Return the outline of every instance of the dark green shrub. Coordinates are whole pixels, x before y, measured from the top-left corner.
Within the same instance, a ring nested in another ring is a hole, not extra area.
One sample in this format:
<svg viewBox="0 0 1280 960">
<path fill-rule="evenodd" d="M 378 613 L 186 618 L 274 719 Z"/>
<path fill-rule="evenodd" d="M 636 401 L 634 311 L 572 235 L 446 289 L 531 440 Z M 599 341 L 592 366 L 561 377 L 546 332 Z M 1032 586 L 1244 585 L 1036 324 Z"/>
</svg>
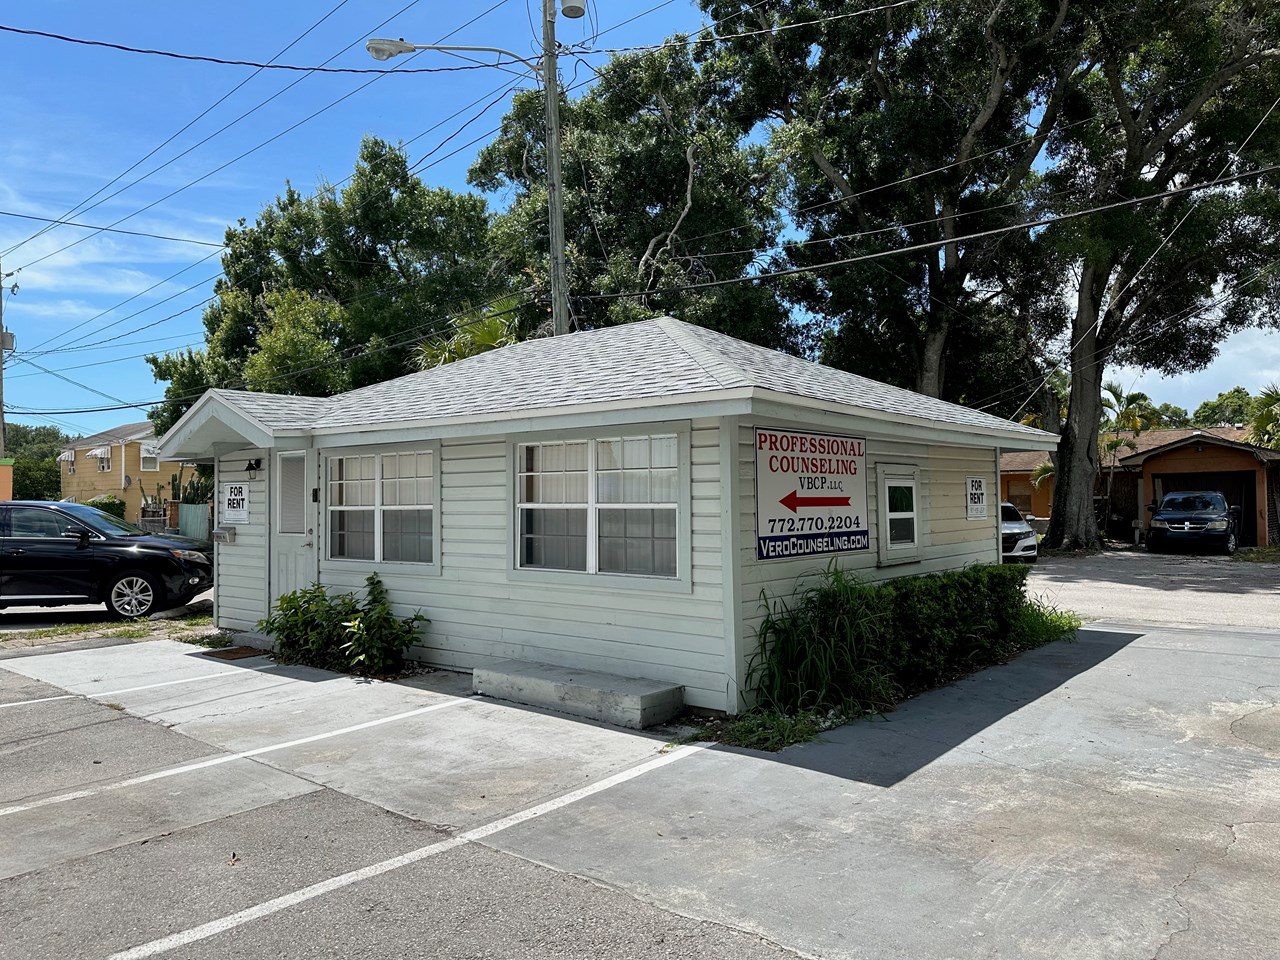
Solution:
<svg viewBox="0 0 1280 960">
<path fill-rule="evenodd" d="M 762 597 L 767 611 L 758 629 L 759 646 L 749 668 L 748 686 L 765 708 L 790 713 L 818 709 L 850 714 L 884 711 L 906 695 L 930 688 L 1073 632 L 1081 623 L 1074 615 L 1045 610 L 1025 598 L 1026 567 L 979 565 L 956 571 L 896 579 L 880 585 L 865 584 L 833 565 L 826 570 L 818 583 L 786 601 Z"/>
<path fill-rule="evenodd" d="M 758 631 L 760 645 L 749 669 L 748 684 L 764 703 L 774 708 L 789 711 L 829 708 L 856 712 L 885 710 L 897 700 L 898 692 L 886 665 L 901 654 L 891 649 L 892 633 L 885 624 L 892 615 L 892 595 L 862 583 L 834 565 L 825 572 L 821 583 L 800 593 L 790 601 L 765 602 L 766 612 Z"/>
<path fill-rule="evenodd" d="M 113 494 L 109 493 L 86 501 L 86 505 L 93 507 L 121 519 L 125 519 L 126 504 Z"/>
<path fill-rule="evenodd" d="M 429 622 L 420 612 L 402 620 L 393 613 L 385 587 L 376 573 L 366 579 L 366 595 L 363 603 L 353 594 L 329 595 L 320 584 L 282 595 L 271 615 L 257 623 L 258 630 L 276 640 L 278 660 L 288 663 L 298 663 L 325 669 L 362 675 L 383 676 L 397 672 L 403 666 L 403 653 L 415 642 L 417 624 Z"/>
</svg>

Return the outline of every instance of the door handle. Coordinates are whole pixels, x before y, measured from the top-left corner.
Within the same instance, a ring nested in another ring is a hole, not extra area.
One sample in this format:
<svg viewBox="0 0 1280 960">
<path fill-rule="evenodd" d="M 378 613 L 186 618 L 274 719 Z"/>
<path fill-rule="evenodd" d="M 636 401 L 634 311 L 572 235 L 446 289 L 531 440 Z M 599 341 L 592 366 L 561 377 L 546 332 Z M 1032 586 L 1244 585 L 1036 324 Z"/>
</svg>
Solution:
<svg viewBox="0 0 1280 960">
<path fill-rule="evenodd" d="M 12 548 L 5 552 L 11 556 L 18 556 L 25 555 L 26 551 L 21 548 Z"/>
</svg>

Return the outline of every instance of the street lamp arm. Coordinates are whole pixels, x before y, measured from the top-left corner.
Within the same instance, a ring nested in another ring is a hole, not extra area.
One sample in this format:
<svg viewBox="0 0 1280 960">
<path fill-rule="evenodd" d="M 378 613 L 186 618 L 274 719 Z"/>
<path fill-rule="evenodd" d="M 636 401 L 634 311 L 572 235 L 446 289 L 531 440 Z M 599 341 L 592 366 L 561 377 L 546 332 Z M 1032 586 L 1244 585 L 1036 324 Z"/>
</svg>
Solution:
<svg viewBox="0 0 1280 960">
<path fill-rule="evenodd" d="M 491 53 L 508 57 L 527 66 L 540 76 L 542 72 L 541 64 L 530 60 L 510 50 L 489 46 L 449 45 L 433 45 L 412 44 L 400 39 L 370 38 L 366 44 L 366 49 L 377 60 L 384 61 L 400 54 L 430 50 L 444 52 L 476 52 Z"/>
</svg>

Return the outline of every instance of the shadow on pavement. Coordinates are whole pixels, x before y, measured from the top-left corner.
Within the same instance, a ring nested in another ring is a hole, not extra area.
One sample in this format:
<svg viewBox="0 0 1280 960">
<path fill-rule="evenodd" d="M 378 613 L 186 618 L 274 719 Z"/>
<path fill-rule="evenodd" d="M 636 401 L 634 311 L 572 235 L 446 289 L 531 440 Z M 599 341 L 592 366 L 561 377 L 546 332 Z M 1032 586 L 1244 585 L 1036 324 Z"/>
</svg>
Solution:
<svg viewBox="0 0 1280 960">
<path fill-rule="evenodd" d="M 884 787 L 893 786 L 993 724 L 1108 659 L 1143 634 L 1081 629 L 1075 642 L 1058 642 L 909 700 L 882 717 L 864 719 L 826 733 L 819 742 L 797 746 L 772 756 L 780 762 L 833 776 Z"/>
</svg>

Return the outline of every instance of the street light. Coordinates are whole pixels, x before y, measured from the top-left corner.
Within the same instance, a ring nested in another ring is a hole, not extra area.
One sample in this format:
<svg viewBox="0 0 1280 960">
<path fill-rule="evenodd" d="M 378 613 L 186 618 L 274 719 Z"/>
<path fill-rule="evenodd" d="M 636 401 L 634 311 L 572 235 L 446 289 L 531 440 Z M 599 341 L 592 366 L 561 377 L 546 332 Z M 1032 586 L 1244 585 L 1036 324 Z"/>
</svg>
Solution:
<svg viewBox="0 0 1280 960">
<path fill-rule="evenodd" d="M 559 89 L 555 32 L 556 0 L 543 0 L 543 50 L 540 65 L 508 50 L 485 46 L 423 45 L 409 43 L 402 39 L 371 38 L 366 44 L 366 50 L 377 60 L 384 61 L 401 54 L 427 50 L 447 52 L 487 52 L 509 57 L 528 66 L 543 80 L 546 122 L 546 138 L 552 310 L 554 335 L 568 333 L 569 317 L 566 283 L 559 114 Z M 561 10 L 567 18 L 577 19 L 585 15 L 583 0 L 561 0 Z"/>
</svg>

